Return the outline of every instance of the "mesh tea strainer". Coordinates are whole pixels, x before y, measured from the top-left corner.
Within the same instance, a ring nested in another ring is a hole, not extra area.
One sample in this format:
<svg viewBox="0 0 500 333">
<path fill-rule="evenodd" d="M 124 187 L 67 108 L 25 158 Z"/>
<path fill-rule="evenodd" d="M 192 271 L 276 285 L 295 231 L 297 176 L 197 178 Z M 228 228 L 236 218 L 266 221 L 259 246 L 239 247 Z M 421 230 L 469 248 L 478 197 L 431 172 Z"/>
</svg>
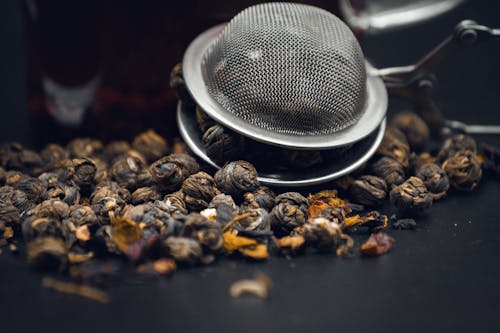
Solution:
<svg viewBox="0 0 500 333">
<path fill-rule="evenodd" d="M 206 114 L 222 125 L 248 138 L 265 144 L 293 149 L 316 150 L 332 150 L 349 147 L 350 151 L 337 161 L 331 161 L 323 166 L 299 173 L 283 171 L 260 174 L 260 180 L 266 184 L 290 186 L 310 185 L 333 179 L 353 171 L 371 157 L 381 140 L 385 126 L 385 116 L 388 102 L 387 91 L 384 81 L 389 82 L 395 90 L 413 89 L 411 78 L 423 78 L 422 73 L 426 73 L 426 62 L 411 66 L 380 70 L 373 68 L 365 59 L 358 42 L 349 28 L 336 16 L 322 9 L 307 5 L 291 3 L 266 3 L 249 7 L 238 14 L 228 23 L 211 28 L 197 37 L 186 50 L 183 61 L 183 74 L 186 85 L 194 100 Z M 178 110 L 178 122 L 181 133 L 192 150 L 207 162 L 219 168 L 205 153 L 195 126 L 192 113 L 180 104 Z M 446 48 L 447 44 L 442 42 L 427 58 L 434 59 L 433 55 Z M 465 24 L 464 29 L 472 27 Z"/>
</svg>

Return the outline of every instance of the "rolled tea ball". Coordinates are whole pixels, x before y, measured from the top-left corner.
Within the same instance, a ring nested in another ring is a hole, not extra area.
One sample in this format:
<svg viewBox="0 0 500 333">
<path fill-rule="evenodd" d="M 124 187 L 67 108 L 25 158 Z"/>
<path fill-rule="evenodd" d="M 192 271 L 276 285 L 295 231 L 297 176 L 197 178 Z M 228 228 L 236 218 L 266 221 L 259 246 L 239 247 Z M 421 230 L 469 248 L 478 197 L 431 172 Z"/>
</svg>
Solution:
<svg viewBox="0 0 500 333">
<path fill-rule="evenodd" d="M 403 132 L 398 129 L 394 127 L 388 127 L 386 130 L 382 141 L 378 148 L 376 154 L 384 156 L 389 157 L 395 160 L 401 164 L 406 169 L 409 165 L 409 159 L 411 150 L 408 142 Z"/>
<path fill-rule="evenodd" d="M 190 213 L 185 219 L 183 229 L 181 232 L 181 236 L 195 239 L 204 249 L 213 252 L 220 250 L 223 245 L 223 232 L 220 224 L 213 220 L 209 220 L 204 216 L 198 213 Z"/>
<path fill-rule="evenodd" d="M 131 195 L 131 200 L 132 204 L 136 205 L 146 203 L 152 201 L 158 200 L 161 198 L 161 194 L 159 190 L 155 186 L 152 186 L 148 187 L 142 187 L 135 190 Z"/>
<path fill-rule="evenodd" d="M 240 209 L 239 208 L 235 203 L 233 199 L 230 195 L 224 193 L 220 193 L 216 195 L 215 195 L 210 202 L 208 207 L 211 208 L 218 208 L 220 207 L 218 206 L 225 205 L 229 207 L 234 211 L 236 212 Z M 273 203 L 274 205 L 274 200 Z"/>
<path fill-rule="evenodd" d="M 477 145 L 475 140 L 471 137 L 467 135 L 463 134 L 458 134 L 446 139 L 443 143 L 439 152 L 437 156 L 437 161 L 441 163 L 445 161 L 448 158 L 454 155 L 458 152 L 463 151 L 469 151 L 475 154 L 477 151 Z"/>
<path fill-rule="evenodd" d="M 482 172 L 481 163 L 474 152 L 470 151 L 461 151 L 450 157 L 445 160 L 442 165 L 443 170 L 447 174 L 450 183 L 455 189 L 467 191 L 474 190 L 482 177 Z"/>
<path fill-rule="evenodd" d="M 191 238 L 181 237 L 169 237 L 164 241 L 164 245 L 169 255 L 178 262 L 189 264 L 195 264 L 200 262 L 203 256 L 203 252 L 201 247 L 199 243 Z"/>
<path fill-rule="evenodd" d="M 56 199 L 49 199 L 42 202 L 35 207 L 33 211 L 34 215 L 41 217 L 48 217 L 56 219 L 63 219 L 67 217 L 69 213 L 70 209 L 68 204 L 63 201 Z"/>
<path fill-rule="evenodd" d="M 146 131 L 137 135 L 134 139 L 132 143 L 132 147 L 139 152 L 145 157 L 147 161 L 151 162 L 156 160 L 162 157 L 167 154 L 168 150 L 168 146 L 166 140 L 154 131 L 155 130 L 150 129 Z"/>
<path fill-rule="evenodd" d="M 308 200 L 298 192 L 287 192 L 276 196 L 275 201 L 276 205 L 272 210 L 270 214 L 271 227 L 274 233 L 279 237 L 288 235 L 292 230 L 305 224 L 306 223 L 308 214 Z"/>
<path fill-rule="evenodd" d="M 45 165 L 46 165 L 50 167 L 57 167 L 58 164 L 62 161 L 69 158 L 69 153 L 66 149 L 61 146 L 57 144 L 49 144 L 41 151 L 40 155 Z"/>
<path fill-rule="evenodd" d="M 336 223 L 322 217 L 315 217 L 311 221 L 304 225 L 303 231 L 303 235 L 307 246 L 313 247 L 323 251 L 334 250 L 340 245 L 341 241 L 342 232 L 340 226 Z"/>
<path fill-rule="evenodd" d="M 239 154 L 244 150 L 245 139 L 242 136 L 218 124 L 215 124 L 206 130 L 203 135 L 202 140 L 207 156 L 211 158 L 216 164 L 222 165 L 228 161 L 231 161 L 237 159 Z"/>
<path fill-rule="evenodd" d="M 245 161 L 240 160 L 227 163 L 227 164 L 216 172 L 214 177 L 217 187 L 225 193 L 229 194 L 237 198 L 241 197 L 246 192 L 250 192 L 255 190 L 260 186 L 257 176 L 257 172 L 254 166 L 250 163 Z"/>
<path fill-rule="evenodd" d="M 88 138 L 75 138 L 67 144 L 66 148 L 70 154 L 70 157 L 77 158 L 92 157 L 98 155 L 102 151 L 103 147 L 103 143 L 99 140 Z"/>
<path fill-rule="evenodd" d="M 112 141 L 106 144 L 103 149 L 102 156 L 105 160 L 109 163 L 113 162 L 114 159 L 122 155 L 125 155 L 131 148 L 130 144 L 127 141 L 121 140 L 117 141 Z"/>
<path fill-rule="evenodd" d="M 102 159 L 98 158 L 92 158 L 92 160 L 96 166 L 96 170 L 94 178 L 94 183 L 96 184 L 104 182 L 109 180 L 110 178 L 108 171 L 109 170 L 108 163 Z"/>
<path fill-rule="evenodd" d="M 34 207 L 34 203 L 31 201 L 26 193 L 11 186 L 8 185 L 0 187 L 0 202 L 4 204 L 11 204 L 15 207 L 21 212 L 26 211 Z"/>
<path fill-rule="evenodd" d="M 269 188 L 265 186 L 261 186 L 253 192 L 248 192 L 243 195 L 244 200 L 241 205 L 241 207 L 243 210 L 251 208 L 255 209 L 258 208 L 262 208 L 270 212 L 274 206 L 275 202 L 275 193 Z"/>
<path fill-rule="evenodd" d="M 70 160 L 66 160 L 65 167 L 65 171 L 67 178 L 75 182 L 78 186 L 82 187 L 87 187 L 94 183 L 95 177 L 97 171 L 97 167 L 93 160 L 86 158 L 75 158 Z"/>
<path fill-rule="evenodd" d="M 157 184 L 167 191 L 177 191 L 181 186 L 183 181 L 191 175 L 199 171 L 199 165 L 193 157 L 189 155 L 180 153 L 181 154 L 171 154 L 160 159 L 152 163 L 149 168 L 150 173 Z"/>
<path fill-rule="evenodd" d="M 110 173 L 112 180 L 116 181 L 119 185 L 125 187 L 130 190 L 134 190 L 139 187 L 146 186 L 150 176 L 146 168 L 146 161 L 143 155 L 134 150 L 131 150 L 125 155 L 118 157 L 111 166 Z"/>
<path fill-rule="evenodd" d="M 434 200 L 438 200 L 445 196 L 450 186 L 448 177 L 442 168 L 437 165 L 433 163 L 423 164 L 416 172 L 416 177 L 422 179 L 426 187 L 433 197 Z"/>
<path fill-rule="evenodd" d="M 412 176 L 402 184 L 393 188 L 390 193 L 390 200 L 398 209 L 401 213 L 417 214 L 425 210 L 431 206 L 433 201 L 433 197 L 428 191 L 423 182 L 420 178 L 414 177 Z"/>
<path fill-rule="evenodd" d="M 28 241 L 40 237 L 44 237 L 48 236 L 53 237 L 62 238 L 62 227 L 60 219 L 52 217 L 41 217 L 34 215 L 27 218 L 23 221 L 22 228 L 23 237 L 25 241 Z"/>
<path fill-rule="evenodd" d="M 90 197 L 90 200 L 92 204 L 96 203 L 100 200 L 106 197 L 115 197 L 121 199 L 125 201 L 129 201 L 131 197 L 130 192 L 126 188 L 119 185 L 118 183 L 110 181 L 106 181 L 97 185 L 94 190 Z"/>
<path fill-rule="evenodd" d="M 185 194 L 180 190 L 175 192 L 165 195 L 163 200 L 165 203 L 167 207 L 169 207 L 168 211 L 172 212 L 177 211 L 184 214 L 187 214 L 187 210 L 185 200 Z"/>
<path fill-rule="evenodd" d="M 22 177 L 21 179 L 13 184 L 11 185 L 15 188 L 23 192 L 27 195 L 28 199 L 32 201 L 33 203 L 37 203 L 41 201 L 46 191 L 46 187 L 44 183 L 37 178 L 31 177 Z"/>
<path fill-rule="evenodd" d="M 210 118 L 197 104 L 195 114 L 196 112 L 196 117 L 198 125 L 201 131 L 201 132 L 205 133 L 209 128 L 217 124 L 212 118 Z"/>
<path fill-rule="evenodd" d="M 403 112 L 396 115 L 392 120 L 389 126 L 397 128 L 404 133 L 409 144 L 412 149 L 417 150 L 424 148 L 429 141 L 430 137 L 430 132 L 428 127 L 426 123 L 416 114 L 412 112 Z"/>
<path fill-rule="evenodd" d="M 75 226 L 79 226 L 87 224 L 91 225 L 97 223 L 97 217 L 91 206 L 79 205 L 74 205 L 69 208 L 69 212 L 68 217 Z"/>
<path fill-rule="evenodd" d="M 403 183 L 406 178 L 404 169 L 403 165 L 394 159 L 389 157 L 382 157 L 374 162 L 372 166 L 372 170 L 373 174 L 383 179 L 389 187 L 393 185 L 399 185 Z"/>
<path fill-rule="evenodd" d="M 175 93 L 178 99 L 184 103 L 190 106 L 195 104 L 186 86 L 183 76 L 182 63 L 177 63 L 172 69 L 170 73 L 169 82 L 170 86 Z"/>
<path fill-rule="evenodd" d="M 40 237 L 28 242 L 26 250 L 27 259 L 29 264 L 38 269 L 49 270 L 57 270 L 64 266 L 67 262 L 67 251 L 64 243 L 60 238 L 46 237 Z"/>
<path fill-rule="evenodd" d="M 349 192 L 354 202 L 356 202 L 368 206 L 378 206 L 382 204 L 384 200 L 387 195 L 387 186 L 384 180 L 378 177 L 369 175 L 365 175 L 360 177 L 353 182 L 349 188 Z"/>
<path fill-rule="evenodd" d="M 32 175 L 37 175 L 42 172 L 43 161 L 39 154 L 31 150 L 27 149 L 20 144 L 15 142 L 7 143 L 0 146 L 0 165 L 7 170 L 11 170 L 15 169 Z"/>
<path fill-rule="evenodd" d="M 216 186 L 213 177 L 206 173 L 201 171 L 190 176 L 183 182 L 181 189 L 185 195 L 184 200 L 188 209 L 198 211 L 207 208 L 209 204 L 213 197 L 220 193 Z"/>
</svg>

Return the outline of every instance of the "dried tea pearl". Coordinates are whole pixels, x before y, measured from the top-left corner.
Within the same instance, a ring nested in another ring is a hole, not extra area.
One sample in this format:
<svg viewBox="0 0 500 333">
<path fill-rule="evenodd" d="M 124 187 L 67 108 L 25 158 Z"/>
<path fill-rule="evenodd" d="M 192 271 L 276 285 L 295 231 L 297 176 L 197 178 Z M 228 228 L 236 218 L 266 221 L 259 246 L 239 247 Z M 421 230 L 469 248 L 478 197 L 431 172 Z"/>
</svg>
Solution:
<svg viewBox="0 0 500 333">
<path fill-rule="evenodd" d="M 181 186 L 183 181 L 192 174 L 193 174 L 199 171 L 199 166 L 195 159 L 189 155 L 185 154 L 171 154 L 152 163 L 149 168 L 149 172 L 157 183 L 164 189 L 168 191 L 173 191 L 178 190 Z"/>
<path fill-rule="evenodd" d="M 42 237 L 49 236 L 53 237 L 62 238 L 61 222 L 59 219 L 50 217 L 39 217 L 35 215 L 25 219 L 23 222 L 22 227 L 23 236 L 25 241 L 28 241 L 38 237 Z"/>
<path fill-rule="evenodd" d="M 442 163 L 448 158 L 454 155 L 458 152 L 463 151 L 470 151 L 475 154 L 477 151 L 477 144 L 473 138 L 464 134 L 457 134 L 445 140 L 437 156 L 438 162 Z"/>
<path fill-rule="evenodd" d="M 247 217 L 239 219 L 235 226 L 236 229 L 242 231 L 242 230 L 249 231 L 270 231 L 271 229 L 270 219 L 270 215 L 267 210 L 260 208 L 250 209 L 242 210 L 242 214 L 239 216 L 248 215 Z"/>
<path fill-rule="evenodd" d="M 225 205 L 229 207 L 234 211 L 232 212 L 236 212 L 240 209 L 239 208 L 235 203 L 233 199 L 230 195 L 224 193 L 220 193 L 215 196 L 214 196 L 210 202 L 208 207 L 211 208 L 216 208 L 216 209 L 221 205 Z"/>
<path fill-rule="evenodd" d="M 222 228 L 216 221 L 209 220 L 202 215 L 197 213 L 191 213 L 185 219 L 183 228 L 181 232 L 181 236 L 185 237 L 189 237 L 197 240 L 200 245 L 204 248 L 210 251 L 217 251 L 221 249 L 223 244 Z"/>
<path fill-rule="evenodd" d="M 225 128 L 218 124 L 216 124 L 207 129 L 203 135 L 202 140 L 207 156 L 211 158 L 217 165 L 222 165 L 228 161 L 235 160 L 244 149 L 245 140 L 242 136 Z"/>
<path fill-rule="evenodd" d="M 450 186 L 448 177 L 441 167 L 433 163 L 425 164 L 416 170 L 416 177 L 422 179 L 426 187 L 429 191 L 435 200 L 440 199 L 445 196 Z"/>
<path fill-rule="evenodd" d="M 5 184 L 6 174 L 6 170 L 2 167 L 0 167 L 0 186 L 6 185 Z"/>
<path fill-rule="evenodd" d="M 479 182 L 482 176 L 481 162 L 478 159 L 475 153 L 471 151 L 463 151 L 457 153 L 453 156 L 445 160 L 442 166 L 443 170 L 447 174 L 450 183 L 455 189 L 467 191 L 473 190 Z"/>
<path fill-rule="evenodd" d="M 407 140 L 405 136 L 399 129 L 392 127 L 388 127 L 385 132 L 383 139 L 377 150 L 377 154 L 388 157 L 392 158 L 401 164 L 405 168 L 409 166 L 410 147 Z"/>
<path fill-rule="evenodd" d="M 161 198 L 161 194 L 157 188 L 155 187 L 142 187 L 137 189 L 133 192 L 131 196 L 131 200 L 132 204 L 136 205 L 146 203 L 152 201 L 158 200 Z"/>
<path fill-rule="evenodd" d="M 126 188 L 122 187 L 115 182 L 105 182 L 97 185 L 92 194 L 90 198 L 91 203 L 94 204 L 100 200 L 106 197 L 116 197 L 125 201 L 129 201 L 131 197 L 130 192 Z"/>
<path fill-rule="evenodd" d="M 85 225 L 87 224 L 91 225 L 97 223 L 97 217 L 95 213 L 90 206 L 80 205 L 74 205 L 69 208 L 68 218 L 73 222 L 75 226 Z"/>
<path fill-rule="evenodd" d="M 59 269 L 65 265 L 67 261 L 67 251 L 64 242 L 58 238 L 48 237 L 40 237 L 42 238 L 37 238 L 27 244 L 26 252 L 28 263 L 38 269 L 54 270 Z"/>
<path fill-rule="evenodd" d="M 107 144 L 104 147 L 102 155 L 107 162 L 111 162 L 116 158 L 122 155 L 125 155 L 131 148 L 130 144 L 126 141 L 112 141 Z"/>
<path fill-rule="evenodd" d="M 24 148 L 21 144 L 13 142 L 14 143 L 8 143 L 0 146 L 0 162 L 1 166 L 8 170 L 13 169 L 19 170 L 25 172 L 32 174 L 40 173 L 43 162 L 40 156 L 35 152 L 28 149 Z"/>
<path fill-rule="evenodd" d="M 220 193 L 220 192 L 215 185 L 214 179 L 208 174 L 204 172 L 198 172 L 188 177 L 183 183 L 181 189 L 185 195 L 184 200 L 188 209 L 191 210 L 202 210 L 208 207 L 209 202 L 213 199 L 214 196 Z"/>
<path fill-rule="evenodd" d="M 414 171 L 418 170 L 421 167 L 426 164 L 432 163 L 436 163 L 436 158 L 426 152 L 419 154 L 412 153 L 410 157 L 410 162 L 411 166 Z"/>
<path fill-rule="evenodd" d="M 13 187 L 9 186 L 2 186 L 0 189 L 0 203 L 10 203 L 15 207 L 21 212 L 28 210 L 35 205 L 28 197 L 26 193 Z"/>
<path fill-rule="evenodd" d="M 41 151 L 40 155 L 44 163 L 50 167 L 57 167 L 58 164 L 62 161 L 69 158 L 69 152 L 61 146 L 57 144 L 49 144 Z"/>
<path fill-rule="evenodd" d="M 9 170 L 11 171 L 6 171 L 5 176 L 5 185 L 9 186 L 13 186 L 18 182 L 21 180 L 25 180 L 29 178 L 30 176 L 19 171 Z"/>
<path fill-rule="evenodd" d="M 253 192 L 248 192 L 243 195 L 244 199 L 241 205 L 242 209 L 255 208 L 262 208 L 268 210 L 266 211 L 271 211 L 274 206 L 275 194 L 271 189 L 265 186 L 261 186 Z"/>
<path fill-rule="evenodd" d="M 416 177 L 411 177 L 400 185 L 393 188 L 390 193 L 390 200 L 398 209 L 400 211 L 404 213 L 419 213 L 431 206 L 433 199 L 432 195 L 428 191 L 421 179 Z"/>
<path fill-rule="evenodd" d="M 177 261 L 188 264 L 195 264 L 201 261 L 203 254 L 202 248 L 199 243 L 194 240 L 190 238 L 182 237 L 169 237 L 163 242 L 167 250 L 169 255 Z"/>
<path fill-rule="evenodd" d="M 94 211 L 101 223 L 105 224 L 109 224 L 111 217 L 120 216 L 122 211 L 126 204 L 124 200 L 114 197 L 106 197 L 101 199 L 92 205 Z"/>
<path fill-rule="evenodd" d="M 96 165 L 91 159 L 85 158 L 74 158 L 74 159 L 66 161 L 65 165 L 67 177 L 75 182 L 78 186 L 83 187 L 88 187 L 94 183 L 94 180 L 97 169 Z"/>
<path fill-rule="evenodd" d="M 222 168 L 217 171 L 214 177 L 217 187 L 225 193 L 232 195 L 234 197 L 238 198 L 246 192 L 253 191 L 259 187 L 259 183 L 257 177 L 257 172 L 254 166 L 248 162 L 239 160 L 228 163 Z"/>
<path fill-rule="evenodd" d="M 216 252 L 222 249 L 223 245 L 223 234 L 221 229 L 205 228 L 207 229 L 201 229 L 196 232 L 196 239 L 201 246 L 205 249 L 212 252 Z"/>
<path fill-rule="evenodd" d="M 77 138 L 72 140 L 67 144 L 66 148 L 70 154 L 71 157 L 78 158 L 92 157 L 95 156 L 101 152 L 103 148 L 103 143 L 99 140 L 88 138 Z"/>
<path fill-rule="evenodd" d="M 294 228 L 302 226 L 307 220 L 308 200 L 298 192 L 287 192 L 279 195 L 275 198 L 276 205 L 272 210 L 270 214 L 271 227 L 277 236 L 281 237 L 289 234 Z"/>
<path fill-rule="evenodd" d="M 69 205 L 64 202 L 60 200 L 54 199 L 51 199 L 43 201 L 34 208 L 34 214 L 39 217 L 47 217 L 57 219 L 63 219 L 67 217 L 69 213 Z"/>
<path fill-rule="evenodd" d="M 312 150 L 300 150 L 284 149 L 280 149 L 276 152 L 277 158 L 283 165 L 289 168 L 300 169 L 308 168 L 323 162 L 323 158 L 320 151 Z"/>
<path fill-rule="evenodd" d="M 404 169 L 402 165 L 397 161 L 389 157 L 382 157 L 372 164 L 372 170 L 373 174 L 383 179 L 389 187 L 393 185 L 399 185 L 403 183 L 406 178 Z"/>
<path fill-rule="evenodd" d="M 104 182 L 108 180 L 109 180 L 108 167 L 107 163 L 103 160 L 99 158 L 92 158 L 92 160 L 96 166 L 96 170 L 94 178 L 94 183 L 96 184 Z"/>
<path fill-rule="evenodd" d="M 198 125 L 202 133 L 204 133 L 211 127 L 215 125 L 217 125 L 217 123 L 211 118 L 197 105 L 196 108 L 196 117 Z"/>
<path fill-rule="evenodd" d="M 181 190 L 165 195 L 164 199 L 163 199 L 167 206 L 172 207 L 172 211 L 177 211 L 184 214 L 187 214 L 186 204 L 184 200 L 185 196 L 183 192 Z"/>
<path fill-rule="evenodd" d="M 150 162 L 154 161 L 162 157 L 167 154 L 168 148 L 167 143 L 164 138 L 158 135 L 154 130 L 150 129 L 142 133 L 141 133 L 134 138 L 132 145 L 133 148 L 138 151 Z"/>
<path fill-rule="evenodd" d="M 116 159 L 111 168 L 110 172 L 112 179 L 116 181 L 119 185 L 128 188 L 129 190 L 133 190 L 144 185 L 143 182 L 143 175 L 145 171 L 146 162 L 144 157 L 139 152 L 131 150 L 127 154 Z"/>
<path fill-rule="evenodd" d="M 407 139 L 409 144 L 412 149 L 417 150 L 422 149 L 429 141 L 430 137 L 430 133 L 429 129 L 427 125 L 417 114 L 410 112 L 403 112 L 396 115 L 391 121 L 390 126 L 397 128 L 404 133 Z"/>
<path fill-rule="evenodd" d="M 0 226 L 1 226 L 12 225 L 17 224 L 20 222 L 21 216 L 20 218 L 20 213 L 18 209 L 10 203 L 4 202 L 0 202 Z M 1 227 L 0 227 L 0 240 L 2 236 L 4 231 Z"/>
<path fill-rule="evenodd" d="M 321 217 L 313 219 L 303 227 L 303 235 L 307 245 L 313 247 L 323 249 L 331 249 L 336 247 L 340 241 L 340 237 L 339 236 L 341 231 L 339 225 L 332 223 L 328 220 L 324 218 Z"/>
<path fill-rule="evenodd" d="M 37 178 L 31 177 L 24 177 L 13 185 L 13 187 L 24 192 L 27 196 L 29 200 L 33 201 L 35 203 L 39 202 L 42 198 L 46 190 L 44 183 Z"/>
<path fill-rule="evenodd" d="M 178 99 L 187 105 L 194 105 L 194 102 L 186 86 L 183 76 L 182 63 L 177 63 L 173 68 L 170 73 L 169 84 L 176 94 Z"/>
<path fill-rule="evenodd" d="M 360 177 L 352 183 L 349 189 L 349 193 L 354 201 L 355 202 L 368 206 L 378 206 L 382 204 L 387 194 L 387 186 L 384 180 L 380 178 L 375 176 L 366 175 Z"/>
</svg>

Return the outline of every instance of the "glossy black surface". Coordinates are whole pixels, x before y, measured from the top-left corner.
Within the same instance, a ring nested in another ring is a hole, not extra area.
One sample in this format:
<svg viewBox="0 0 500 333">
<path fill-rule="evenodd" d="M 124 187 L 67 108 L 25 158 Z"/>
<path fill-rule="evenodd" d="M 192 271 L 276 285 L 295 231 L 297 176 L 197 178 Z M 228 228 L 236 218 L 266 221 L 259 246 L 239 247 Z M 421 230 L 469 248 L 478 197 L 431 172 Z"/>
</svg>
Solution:
<svg viewBox="0 0 500 333">
<path fill-rule="evenodd" d="M 433 206 L 425 216 L 419 218 L 417 231 L 389 231 L 397 242 L 392 252 L 377 259 L 354 258 L 349 260 L 336 259 L 331 255 L 310 255 L 290 259 L 273 257 L 266 263 L 254 263 L 224 258 L 214 265 L 177 271 L 171 278 L 157 280 L 129 276 L 109 289 L 112 300 L 110 304 L 104 305 L 87 300 L 55 293 L 40 286 L 41 274 L 29 269 L 22 258 L 6 254 L 0 256 L 0 332 L 88 332 L 97 331 L 120 332 L 224 332 L 228 331 L 275 332 L 361 332 L 499 332 L 500 325 L 500 179 L 486 175 L 475 193 L 453 193 Z M 447 117 L 472 123 L 500 123 L 500 42 L 467 49 L 450 59 L 438 74 L 440 84 L 436 99 Z M 367 36 L 362 44 L 366 56 L 380 66 L 391 66 L 411 63 L 442 39 L 459 19 L 470 18 L 485 24 L 500 27 L 500 7 L 498 1 L 470 1 L 467 6 L 423 25 L 381 36 Z M 233 300 L 228 293 L 229 285 L 235 280 L 251 276 L 260 271 L 267 273 L 274 282 L 271 298 L 265 301 L 247 297 Z M 1 98 L 17 98 L 4 93 L 9 84 L 5 76 L 0 76 Z M 500 145 L 499 137 L 482 137 L 477 139 Z M 391 101 L 392 111 L 400 111 L 402 106 Z M 360 235 L 356 237 L 358 244 L 368 236 Z M 2 117 L 9 113 L 2 109 Z"/>
</svg>

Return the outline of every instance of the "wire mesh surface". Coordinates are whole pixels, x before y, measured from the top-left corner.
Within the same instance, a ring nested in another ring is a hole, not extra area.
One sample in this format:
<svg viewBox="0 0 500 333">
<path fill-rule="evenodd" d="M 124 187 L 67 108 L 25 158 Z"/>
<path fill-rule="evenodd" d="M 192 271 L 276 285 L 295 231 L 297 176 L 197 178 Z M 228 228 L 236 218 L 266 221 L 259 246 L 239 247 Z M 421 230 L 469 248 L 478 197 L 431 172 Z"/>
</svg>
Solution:
<svg viewBox="0 0 500 333">
<path fill-rule="evenodd" d="M 272 133 L 295 135 L 331 134 L 346 128 L 355 123 L 362 114 L 366 91 L 366 74 L 364 58 L 360 46 L 349 28 L 333 14 L 312 6 L 288 3 L 268 3 L 250 7 L 241 12 L 230 21 L 220 35 L 204 54 L 201 66 L 204 81 L 212 98 L 234 116 Z"/>
</svg>

